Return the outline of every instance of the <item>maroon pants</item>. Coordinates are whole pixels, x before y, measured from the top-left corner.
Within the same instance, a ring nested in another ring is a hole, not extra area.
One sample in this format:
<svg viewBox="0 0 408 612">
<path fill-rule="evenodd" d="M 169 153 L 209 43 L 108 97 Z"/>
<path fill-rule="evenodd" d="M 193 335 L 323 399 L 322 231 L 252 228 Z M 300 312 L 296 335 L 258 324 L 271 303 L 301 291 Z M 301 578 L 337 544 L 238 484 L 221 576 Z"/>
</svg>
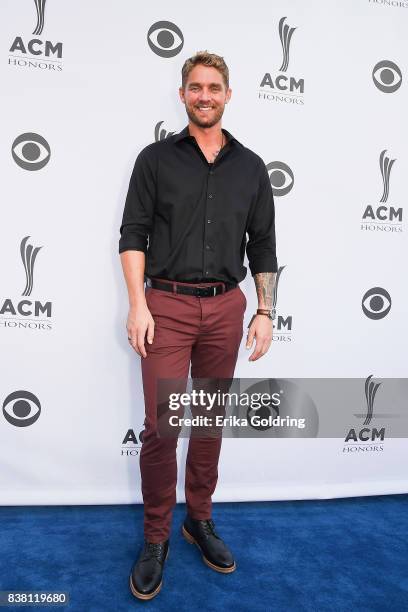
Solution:
<svg viewBox="0 0 408 612">
<path fill-rule="evenodd" d="M 173 378 L 188 379 L 191 361 L 191 378 L 232 378 L 243 333 L 243 319 L 246 306 L 246 298 L 239 286 L 224 293 L 211 297 L 199 297 L 175 293 L 147 287 L 145 293 L 147 304 L 155 322 L 154 340 L 152 344 L 145 342 L 147 357 L 141 359 L 142 374 L 145 403 L 145 419 L 140 464 L 144 510 L 144 535 L 147 540 L 154 543 L 166 540 L 169 536 L 173 508 L 176 502 L 177 464 L 176 455 L 177 437 L 157 437 L 157 378 Z M 214 438 L 190 438 L 186 463 L 185 482 L 185 493 L 187 510 L 191 517 L 197 519 L 207 519 L 211 517 L 211 498 L 216 486 L 218 475 L 218 463 L 222 439 L 221 435 Z M 197 286 L 215 285 L 218 283 L 201 283 Z"/>
</svg>

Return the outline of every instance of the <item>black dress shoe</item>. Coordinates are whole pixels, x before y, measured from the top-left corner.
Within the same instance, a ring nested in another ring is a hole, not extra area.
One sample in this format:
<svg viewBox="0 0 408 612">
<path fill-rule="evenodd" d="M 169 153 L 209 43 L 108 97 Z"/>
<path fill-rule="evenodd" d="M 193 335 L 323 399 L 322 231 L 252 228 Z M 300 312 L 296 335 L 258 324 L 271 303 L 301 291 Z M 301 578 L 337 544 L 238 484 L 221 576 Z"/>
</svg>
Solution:
<svg viewBox="0 0 408 612">
<path fill-rule="evenodd" d="M 151 599 L 157 595 L 161 588 L 164 563 L 167 558 L 169 550 L 169 540 L 158 543 L 151 543 L 145 540 L 144 547 L 138 560 L 134 565 L 130 577 L 130 589 L 134 596 L 140 599 L 146 600 Z"/>
<path fill-rule="evenodd" d="M 226 573 L 232 572 L 237 568 L 233 557 L 229 549 L 220 537 L 216 534 L 213 519 L 203 520 L 196 520 L 187 515 L 182 528 L 182 532 L 187 541 L 192 544 L 196 544 L 201 551 L 205 563 L 211 568 L 219 572 Z"/>
</svg>

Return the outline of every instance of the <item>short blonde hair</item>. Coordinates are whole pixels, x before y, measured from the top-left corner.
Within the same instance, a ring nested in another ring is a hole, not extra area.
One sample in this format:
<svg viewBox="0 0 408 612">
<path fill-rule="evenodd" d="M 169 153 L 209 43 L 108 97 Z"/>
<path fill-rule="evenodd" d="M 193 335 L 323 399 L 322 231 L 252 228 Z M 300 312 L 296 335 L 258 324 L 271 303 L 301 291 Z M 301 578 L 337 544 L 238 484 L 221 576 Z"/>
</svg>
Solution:
<svg viewBox="0 0 408 612">
<path fill-rule="evenodd" d="M 227 90 L 229 87 L 229 70 L 225 62 L 223 57 L 204 50 L 196 52 L 195 55 L 187 59 L 184 64 L 181 71 L 182 75 L 182 87 L 185 88 L 189 74 L 194 67 L 199 64 L 216 68 L 221 74 Z"/>
</svg>

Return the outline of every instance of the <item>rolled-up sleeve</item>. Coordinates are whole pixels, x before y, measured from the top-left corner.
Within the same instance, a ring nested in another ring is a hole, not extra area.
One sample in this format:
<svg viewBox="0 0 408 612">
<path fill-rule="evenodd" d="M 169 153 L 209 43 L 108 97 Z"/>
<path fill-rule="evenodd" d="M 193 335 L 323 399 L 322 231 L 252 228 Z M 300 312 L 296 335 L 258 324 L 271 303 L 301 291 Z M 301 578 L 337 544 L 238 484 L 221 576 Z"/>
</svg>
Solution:
<svg viewBox="0 0 408 612">
<path fill-rule="evenodd" d="M 247 227 L 248 239 L 246 250 L 249 266 L 252 276 L 261 272 L 277 272 L 276 242 L 275 233 L 275 212 L 273 192 L 268 172 L 265 165 L 262 160 L 258 190 L 256 198 L 251 208 Z"/>
<path fill-rule="evenodd" d="M 147 252 L 147 242 L 153 226 L 156 187 L 155 174 L 153 163 L 152 156 L 147 154 L 146 148 L 139 153 L 136 159 L 130 180 L 123 213 L 122 223 L 120 227 L 119 253 L 129 250 L 135 250 Z"/>
</svg>

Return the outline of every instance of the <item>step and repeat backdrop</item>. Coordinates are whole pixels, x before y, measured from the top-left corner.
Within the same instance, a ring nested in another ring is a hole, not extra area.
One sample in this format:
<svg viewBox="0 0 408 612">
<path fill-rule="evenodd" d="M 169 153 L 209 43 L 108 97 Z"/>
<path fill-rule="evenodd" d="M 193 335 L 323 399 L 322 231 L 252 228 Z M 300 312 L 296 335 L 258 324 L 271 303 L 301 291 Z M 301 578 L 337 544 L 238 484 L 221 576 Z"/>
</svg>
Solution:
<svg viewBox="0 0 408 612">
<path fill-rule="evenodd" d="M 189 123 L 178 93 L 183 62 L 201 49 L 222 55 L 229 66 L 232 97 L 223 115 L 223 127 L 265 160 L 274 193 L 279 271 L 274 296 L 277 313 L 271 350 L 257 362 L 249 362 L 244 335 L 235 373 L 241 379 L 277 380 L 290 390 L 300 412 L 303 405 L 313 412 L 315 428 L 289 435 L 273 427 L 254 427 L 253 437 L 232 436 L 224 440 L 215 501 L 322 498 L 408 491 L 406 426 L 407 370 L 407 212 L 408 0 L 289 0 L 219 3 L 216 8 L 198 7 L 184 0 L 170 4 L 161 0 L 143 6 L 133 0 L 2 0 L 0 27 L 1 122 L 0 321 L 0 459 L 0 504 L 61 504 L 141 502 L 139 464 L 144 408 L 139 356 L 129 347 L 126 330 L 128 300 L 118 252 L 119 230 L 126 193 L 135 158 L 144 146 L 181 130 Z M 244 330 L 258 304 L 250 270 L 241 286 L 248 299 Z M 187 440 L 180 438 L 178 499 L 182 501 Z M 340 380 L 327 393 L 314 396 L 306 381 Z M 337 427 L 326 435 L 320 424 L 332 418 Z"/>
</svg>

